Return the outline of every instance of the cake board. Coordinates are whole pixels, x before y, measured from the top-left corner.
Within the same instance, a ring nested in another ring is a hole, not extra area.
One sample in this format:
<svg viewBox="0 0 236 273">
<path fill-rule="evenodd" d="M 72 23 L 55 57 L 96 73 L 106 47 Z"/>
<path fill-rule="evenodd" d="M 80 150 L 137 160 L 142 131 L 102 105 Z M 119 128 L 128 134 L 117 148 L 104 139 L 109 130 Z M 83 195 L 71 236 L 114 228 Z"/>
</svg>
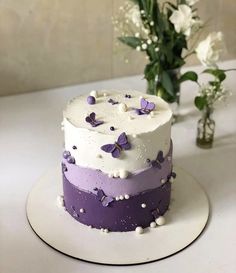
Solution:
<svg viewBox="0 0 236 273">
<path fill-rule="evenodd" d="M 50 171 L 39 180 L 29 194 L 26 208 L 28 221 L 35 232 L 43 241 L 55 249 L 69 256 L 83 260 L 96 263 L 114 265 L 124 265 L 139 264 L 159 260 L 174 254 L 190 245 L 202 232 L 207 222 L 209 214 L 209 203 L 206 194 L 198 182 L 189 174 L 179 167 L 174 168 L 178 176 L 172 184 L 172 195 L 170 207 L 167 213 L 165 214 L 166 224 L 155 228 L 145 228 L 143 234 L 138 234 L 134 231 L 128 232 L 112 232 L 106 233 L 79 223 L 67 213 L 63 207 L 58 207 L 57 202 L 57 196 L 62 194 L 62 186 L 61 169 L 58 167 Z"/>
</svg>

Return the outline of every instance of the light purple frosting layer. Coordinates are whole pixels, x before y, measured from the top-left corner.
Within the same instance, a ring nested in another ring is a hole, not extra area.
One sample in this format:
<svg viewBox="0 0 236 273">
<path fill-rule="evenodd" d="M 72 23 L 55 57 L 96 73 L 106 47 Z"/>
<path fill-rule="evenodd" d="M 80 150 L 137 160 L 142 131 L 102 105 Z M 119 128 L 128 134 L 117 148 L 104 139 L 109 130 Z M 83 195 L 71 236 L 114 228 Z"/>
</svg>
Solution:
<svg viewBox="0 0 236 273">
<path fill-rule="evenodd" d="M 141 192 L 145 191 L 159 187 L 164 183 L 163 179 L 167 181 L 167 176 L 171 173 L 172 169 L 172 143 L 170 149 L 168 153 L 165 157 L 163 163 L 161 163 L 161 169 L 150 167 L 146 169 L 135 174 L 130 174 L 126 179 L 116 178 L 111 178 L 106 174 L 99 170 L 81 167 L 74 164 L 70 164 L 65 160 L 63 158 L 63 162 L 66 166 L 67 170 L 64 174 L 71 184 L 79 188 L 79 189 L 94 193 L 94 188 L 99 188 L 103 189 L 106 194 L 110 196 L 114 197 L 127 194 L 131 196 L 136 195 Z"/>
</svg>

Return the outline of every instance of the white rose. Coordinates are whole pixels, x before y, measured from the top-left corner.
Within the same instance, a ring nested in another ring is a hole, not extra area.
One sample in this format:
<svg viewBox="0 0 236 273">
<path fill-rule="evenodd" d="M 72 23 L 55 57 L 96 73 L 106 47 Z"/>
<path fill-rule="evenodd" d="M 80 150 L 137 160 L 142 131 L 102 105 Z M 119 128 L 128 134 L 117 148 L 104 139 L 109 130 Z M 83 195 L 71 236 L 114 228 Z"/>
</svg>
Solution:
<svg viewBox="0 0 236 273">
<path fill-rule="evenodd" d="M 216 63 L 219 59 L 220 54 L 222 50 L 222 46 L 223 42 L 222 43 L 223 37 L 223 36 L 222 32 L 214 32 L 210 34 L 209 34 L 206 39 L 200 42 L 195 50 L 198 58 L 203 65 L 211 67 L 212 66 L 216 66 Z"/>
<path fill-rule="evenodd" d="M 179 5 L 178 8 L 178 10 L 175 10 L 169 18 L 171 22 L 174 26 L 177 33 L 182 33 L 187 36 L 190 36 L 191 32 L 191 29 L 195 22 L 195 21 L 193 18 L 193 14 L 191 8 L 187 5 Z"/>
<path fill-rule="evenodd" d="M 200 0 L 186 0 L 186 4 L 190 6 L 192 6 L 198 2 Z"/>
</svg>

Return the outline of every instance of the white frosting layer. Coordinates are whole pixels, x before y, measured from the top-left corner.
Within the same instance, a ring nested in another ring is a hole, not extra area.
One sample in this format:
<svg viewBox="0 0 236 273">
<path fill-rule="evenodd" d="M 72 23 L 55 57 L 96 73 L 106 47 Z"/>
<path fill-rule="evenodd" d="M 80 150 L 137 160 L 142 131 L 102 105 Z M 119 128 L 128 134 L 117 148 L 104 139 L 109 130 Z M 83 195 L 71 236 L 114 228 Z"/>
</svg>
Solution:
<svg viewBox="0 0 236 273">
<path fill-rule="evenodd" d="M 144 94 L 139 92 L 129 90 L 124 93 L 119 93 L 116 91 L 99 91 L 96 100 L 96 104 L 90 106 L 87 102 L 87 95 L 82 95 L 75 98 L 69 102 L 64 114 L 65 149 L 68 150 L 75 159 L 77 165 L 97 169 L 112 175 L 123 171 L 134 172 L 144 169 L 148 166 L 147 159 L 155 159 L 159 150 L 163 150 L 164 155 L 168 152 L 170 144 L 171 117 L 172 113 L 167 103 L 158 97 Z M 113 158 L 110 153 L 106 153 L 101 150 L 101 146 L 107 144 L 113 144 L 122 132 L 126 133 L 132 146 L 130 150 L 122 151 L 120 158 Z M 150 102 L 154 102 L 156 107 L 152 114 L 146 115 L 137 115 L 133 108 L 140 108 L 140 97 L 142 96 Z M 91 112 L 95 112 L 98 120 L 104 121 L 104 124 L 93 128 L 85 119 Z M 123 112 L 119 104 L 113 105 L 107 101 L 111 98 L 127 106 L 127 111 Z M 125 98 L 124 94 L 130 94 L 131 98 Z M 109 130 L 112 125 L 116 131 Z M 77 149 L 71 149 L 75 145 Z M 103 96 L 104 92 L 108 96 Z"/>
</svg>

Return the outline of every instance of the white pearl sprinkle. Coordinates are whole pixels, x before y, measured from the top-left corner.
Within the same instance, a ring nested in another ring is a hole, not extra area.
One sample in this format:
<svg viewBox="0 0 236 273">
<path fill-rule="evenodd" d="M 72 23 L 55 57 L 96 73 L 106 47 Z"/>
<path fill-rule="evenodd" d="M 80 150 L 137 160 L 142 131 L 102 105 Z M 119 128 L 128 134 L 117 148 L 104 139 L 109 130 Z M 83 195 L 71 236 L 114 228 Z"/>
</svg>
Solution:
<svg viewBox="0 0 236 273">
<path fill-rule="evenodd" d="M 165 224 L 165 218 L 163 216 L 159 216 L 155 221 L 157 225 L 161 225 L 160 226 Z"/>
<path fill-rule="evenodd" d="M 135 33 L 135 37 L 137 38 L 140 37 L 140 33 L 136 32 L 138 33 Z"/>
<path fill-rule="evenodd" d="M 120 170 L 119 173 L 120 178 L 123 179 L 127 178 L 128 176 L 128 171 L 124 170 Z"/>
<path fill-rule="evenodd" d="M 122 112 L 126 112 L 127 110 L 128 109 L 126 104 L 124 103 L 120 103 L 118 106 L 119 111 Z"/>
<path fill-rule="evenodd" d="M 90 93 L 90 96 L 92 96 L 96 98 L 98 97 L 98 94 L 96 90 L 92 90 Z"/>
<path fill-rule="evenodd" d="M 153 26 L 154 24 L 153 20 L 152 22 L 151 20 L 150 25 Z"/>
<path fill-rule="evenodd" d="M 99 230 L 102 232 L 104 232 L 104 229 L 102 228 Z"/>
<path fill-rule="evenodd" d="M 159 181 L 163 184 L 166 182 L 164 178 L 163 178 Z"/>
<path fill-rule="evenodd" d="M 151 228 L 155 228 L 157 226 L 156 222 L 151 222 L 150 225 Z"/>
<path fill-rule="evenodd" d="M 125 199 L 129 199 L 131 197 L 127 194 L 124 195 Z"/>
<path fill-rule="evenodd" d="M 110 231 L 108 229 L 104 229 L 104 232 L 107 233 Z"/>
<path fill-rule="evenodd" d="M 146 204 L 144 203 L 142 203 L 141 206 L 142 208 L 146 208 Z"/>
<path fill-rule="evenodd" d="M 160 49 L 156 47 L 155 50 L 155 52 L 158 52 L 159 50 Z"/>
<path fill-rule="evenodd" d="M 149 45 L 152 43 L 151 39 L 148 39 L 147 41 L 147 45 L 148 43 Z"/>
<path fill-rule="evenodd" d="M 120 195 L 119 198 L 119 200 L 124 200 L 124 196 L 122 195 Z"/>
<path fill-rule="evenodd" d="M 132 135 L 134 139 L 135 138 L 138 136 L 135 134 Z"/>
<path fill-rule="evenodd" d="M 142 234 L 143 232 L 143 228 L 139 226 L 137 228 L 136 226 L 135 232 L 138 234 Z"/>
<path fill-rule="evenodd" d="M 136 51 L 141 51 L 141 47 L 139 46 L 137 46 L 136 49 Z"/>
<path fill-rule="evenodd" d="M 78 211 L 80 211 L 80 213 L 84 213 L 86 211 L 82 208 Z"/>
<path fill-rule="evenodd" d="M 119 196 L 116 196 L 115 200 L 116 198 L 116 201 L 118 201 L 120 200 Z"/>
<path fill-rule="evenodd" d="M 107 97 L 107 93 L 103 93 L 103 96 L 106 97 Z"/>
<path fill-rule="evenodd" d="M 140 13 L 143 14 L 146 12 L 143 10 L 141 10 Z"/>
<path fill-rule="evenodd" d="M 92 225 L 88 225 L 90 226 L 88 227 L 92 229 L 94 227 Z"/>
</svg>

